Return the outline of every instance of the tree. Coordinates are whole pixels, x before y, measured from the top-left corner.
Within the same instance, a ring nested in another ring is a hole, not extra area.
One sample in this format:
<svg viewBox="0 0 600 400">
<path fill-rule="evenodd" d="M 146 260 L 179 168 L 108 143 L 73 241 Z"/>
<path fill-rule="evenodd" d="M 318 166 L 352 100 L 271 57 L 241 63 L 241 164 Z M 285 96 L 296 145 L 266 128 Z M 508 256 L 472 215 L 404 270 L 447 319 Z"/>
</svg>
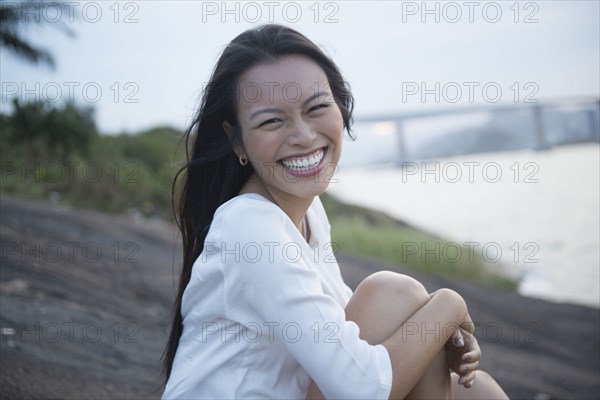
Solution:
<svg viewBox="0 0 600 400">
<path fill-rule="evenodd" d="M 5 47 L 27 61 L 34 64 L 43 63 L 54 69 L 56 63 L 53 56 L 45 49 L 37 47 L 23 37 L 20 25 L 26 23 L 37 22 L 29 18 L 25 18 L 23 10 L 27 8 L 40 8 L 43 3 L 39 1 L 26 0 L 19 2 L 10 2 L 2 1 L 0 4 L 0 46 Z M 65 33 L 70 36 L 74 35 L 73 31 L 63 24 L 55 25 Z M 65 8 L 64 4 L 52 3 L 58 7 Z M 42 23 L 40 18 L 38 23 Z"/>
<path fill-rule="evenodd" d="M 48 159 L 55 159 L 66 158 L 73 153 L 86 154 L 93 138 L 98 135 L 94 119 L 92 107 L 79 107 L 73 103 L 65 103 L 60 108 L 54 107 L 49 103 L 40 101 L 21 104 L 16 98 L 13 102 L 13 113 L 5 118 L 5 129 L 6 141 L 11 145 L 24 148 L 28 154 L 35 158 Z M 40 152 L 41 150 L 45 154 L 34 154 Z"/>
</svg>

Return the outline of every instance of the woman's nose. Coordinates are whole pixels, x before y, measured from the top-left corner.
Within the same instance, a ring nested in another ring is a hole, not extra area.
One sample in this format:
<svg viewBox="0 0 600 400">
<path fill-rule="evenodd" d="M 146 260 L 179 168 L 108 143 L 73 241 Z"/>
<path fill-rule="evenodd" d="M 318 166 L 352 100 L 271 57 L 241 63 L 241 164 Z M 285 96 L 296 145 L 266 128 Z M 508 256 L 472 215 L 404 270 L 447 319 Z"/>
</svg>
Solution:
<svg viewBox="0 0 600 400">
<path fill-rule="evenodd" d="M 298 120 L 293 126 L 290 135 L 290 140 L 291 144 L 296 145 L 307 147 L 313 143 L 317 136 L 315 128 L 310 124 L 303 120 Z"/>
</svg>

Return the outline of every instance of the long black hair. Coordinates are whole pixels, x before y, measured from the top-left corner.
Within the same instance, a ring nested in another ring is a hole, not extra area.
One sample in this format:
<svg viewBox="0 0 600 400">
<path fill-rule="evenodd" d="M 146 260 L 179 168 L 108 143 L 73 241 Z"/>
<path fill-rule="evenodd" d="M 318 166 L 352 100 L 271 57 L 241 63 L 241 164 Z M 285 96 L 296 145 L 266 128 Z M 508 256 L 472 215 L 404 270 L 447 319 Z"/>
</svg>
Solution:
<svg viewBox="0 0 600 400">
<path fill-rule="evenodd" d="M 341 111 L 346 130 L 351 134 L 352 116 L 354 101 L 349 86 L 334 63 L 317 45 L 295 30 L 277 24 L 269 24 L 245 31 L 234 39 L 224 50 L 217 63 L 202 96 L 201 104 L 184 136 L 187 159 L 187 163 L 177 174 L 173 183 L 172 192 L 175 218 L 182 235 L 183 249 L 183 262 L 178 292 L 174 305 L 171 331 L 163 356 L 163 365 L 167 381 L 170 376 L 173 362 L 183 328 L 181 310 L 183 293 L 189 282 L 193 265 L 202 251 L 209 226 L 218 207 L 237 195 L 254 171 L 250 162 L 242 167 L 233 149 L 236 144 L 241 143 L 241 131 L 237 117 L 236 89 L 241 75 L 259 63 L 274 61 L 285 55 L 304 55 L 319 65 L 326 75 L 334 98 Z M 224 120 L 233 128 L 228 137 L 223 127 Z M 189 148 L 190 143 L 194 143 L 190 153 Z"/>
</svg>

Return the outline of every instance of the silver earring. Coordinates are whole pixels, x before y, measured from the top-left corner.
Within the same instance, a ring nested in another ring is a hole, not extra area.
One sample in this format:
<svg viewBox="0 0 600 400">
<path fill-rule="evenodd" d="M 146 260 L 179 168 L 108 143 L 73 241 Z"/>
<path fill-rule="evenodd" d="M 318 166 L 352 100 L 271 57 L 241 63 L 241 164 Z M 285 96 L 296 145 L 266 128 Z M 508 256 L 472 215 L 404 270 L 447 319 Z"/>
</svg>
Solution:
<svg viewBox="0 0 600 400">
<path fill-rule="evenodd" d="M 239 156 L 239 161 L 242 166 L 244 166 L 248 164 L 248 159 L 243 156 Z"/>
</svg>

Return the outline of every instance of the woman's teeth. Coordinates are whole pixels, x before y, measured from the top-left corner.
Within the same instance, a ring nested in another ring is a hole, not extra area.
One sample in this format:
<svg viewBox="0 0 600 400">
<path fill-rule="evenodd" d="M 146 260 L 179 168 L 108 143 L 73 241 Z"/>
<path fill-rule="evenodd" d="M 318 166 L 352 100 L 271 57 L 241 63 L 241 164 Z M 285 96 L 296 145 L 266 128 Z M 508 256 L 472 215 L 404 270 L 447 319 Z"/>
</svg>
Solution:
<svg viewBox="0 0 600 400">
<path fill-rule="evenodd" d="M 321 149 L 309 156 L 304 158 L 288 159 L 281 160 L 282 164 L 287 168 L 298 171 L 304 170 L 308 170 L 318 165 L 321 161 L 325 152 Z"/>
</svg>

